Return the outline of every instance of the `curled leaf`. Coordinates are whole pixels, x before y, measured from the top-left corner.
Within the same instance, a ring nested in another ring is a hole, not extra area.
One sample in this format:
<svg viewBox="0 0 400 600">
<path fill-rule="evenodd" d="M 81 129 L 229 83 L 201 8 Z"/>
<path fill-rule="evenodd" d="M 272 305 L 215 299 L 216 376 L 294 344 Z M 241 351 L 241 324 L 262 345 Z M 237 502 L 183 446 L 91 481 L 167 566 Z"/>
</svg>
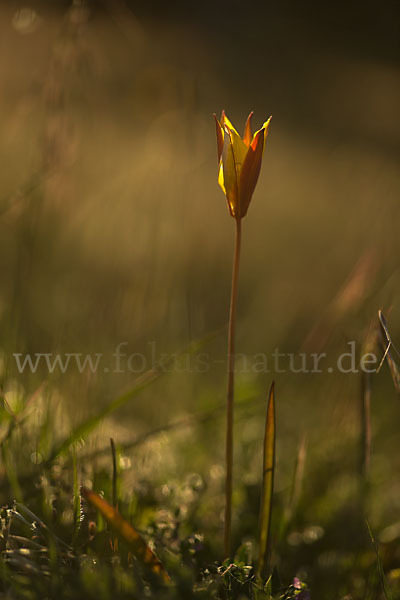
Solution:
<svg viewBox="0 0 400 600">
<path fill-rule="evenodd" d="M 160 576 L 164 583 L 170 583 L 170 577 L 162 564 L 140 534 L 135 530 L 133 526 L 120 515 L 117 510 L 108 503 L 97 494 L 88 488 L 82 487 L 81 492 L 84 497 L 93 507 L 99 511 L 105 520 L 109 523 L 116 533 L 127 545 L 129 549 L 139 562 L 148 567 L 154 573 Z"/>
</svg>

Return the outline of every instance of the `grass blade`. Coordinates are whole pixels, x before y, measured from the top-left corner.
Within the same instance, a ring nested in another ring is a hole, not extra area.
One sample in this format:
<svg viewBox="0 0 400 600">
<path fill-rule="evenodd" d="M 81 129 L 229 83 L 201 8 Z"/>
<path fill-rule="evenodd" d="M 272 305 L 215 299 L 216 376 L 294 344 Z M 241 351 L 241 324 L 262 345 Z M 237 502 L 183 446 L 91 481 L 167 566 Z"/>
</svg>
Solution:
<svg viewBox="0 0 400 600">
<path fill-rule="evenodd" d="M 375 539 L 372 532 L 369 522 L 366 522 L 367 526 L 368 532 L 376 554 L 377 564 L 377 569 L 379 580 L 380 581 L 383 593 L 386 600 L 393 600 L 391 592 L 388 586 L 383 566 L 378 544 Z"/>
<path fill-rule="evenodd" d="M 186 354 L 193 354 L 217 336 L 221 332 L 221 328 L 209 334 L 198 340 L 193 341 L 185 348 L 178 353 L 171 355 L 147 371 L 137 378 L 132 388 L 127 391 L 116 398 L 103 408 L 96 414 L 90 417 L 82 423 L 55 448 L 45 463 L 50 464 L 59 456 L 66 453 L 73 444 L 79 441 L 94 430 L 102 421 L 106 417 L 133 399 L 159 378 L 169 372 L 173 366 L 180 358 Z"/>
<path fill-rule="evenodd" d="M 400 353 L 394 345 L 389 332 L 387 323 L 385 318 L 381 310 L 379 310 L 378 315 L 380 326 L 382 339 L 382 343 L 384 350 L 384 354 L 378 367 L 376 372 L 379 372 L 386 358 L 389 367 L 395 389 L 397 393 L 400 393 L 400 372 L 398 367 L 392 356 L 391 349 L 392 347 L 394 349 L 398 356 L 400 356 Z"/>
<path fill-rule="evenodd" d="M 81 491 L 86 500 L 97 510 L 99 511 L 105 520 L 109 523 L 116 533 L 127 545 L 132 553 L 141 563 L 149 568 L 154 573 L 160 576 L 164 583 L 171 583 L 170 577 L 160 561 L 149 547 L 141 535 L 108 503 L 93 491 L 86 488 L 82 487 Z"/>
<path fill-rule="evenodd" d="M 118 478 L 117 457 L 117 453 L 114 440 L 113 438 L 110 438 L 110 442 L 112 458 L 112 471 L 113 475 L 112 480 L 112 489 L 113 505 L 115 509 L 118 509 L 118 495 L 117 488 Z"/>
<path fill-rule="evenodd" d="M 59 456 L 67 452 L 72 445 L 80 440 L 96 428 L 102 421 L 106 417 L 117 409 L 122 406 L 135 397 L 154 381 L 160 377 L 163 373 L 162 371 L 152 370 L 147 372 L 141 377 L 139 377 L 134 386 L 127 392 L 118 397 L 96 414 L 86 420 L 77 427 L 59 446 L 54 449 L 47 462 L 51 463 Z"/>
<path fill-rule="evenodd" d="M 276 440 L 275 421 L 275 404 L 274 381 L 270 389 L 267 410 L 264 440 L 263 465 L 263 477 L 261 503 L 259 531 L 259 554 L 257 572 L 257 576 L 259 579 L 267 567 L 270 549 L 270 534 L 272 507 L 273 491 L 275 464 L 275 444 Z"/>
<path fill-rule="evenodd" d="M 305 465 L 307 452 L 306 438 L 304 434 L 300 440 L 297 450 L 296 460 L 294 470 L 290 495 L 288 504 L 285 507 L 280 527 L 279 536 L 280 541 L 282 540 L 292 519 L 297 507 L 301 494 L 304 476 Z"/>
</svg>

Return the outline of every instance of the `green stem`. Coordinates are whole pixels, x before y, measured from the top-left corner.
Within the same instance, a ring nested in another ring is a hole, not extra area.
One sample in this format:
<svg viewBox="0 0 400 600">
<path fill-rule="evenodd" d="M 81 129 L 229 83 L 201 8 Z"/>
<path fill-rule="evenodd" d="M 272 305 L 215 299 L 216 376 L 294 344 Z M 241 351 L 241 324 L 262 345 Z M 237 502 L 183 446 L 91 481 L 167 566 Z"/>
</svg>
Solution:
<svg viewBox="0 0 400 600">
<path fill-rule="evenodd" d="M 231 545 L 232 494 L 233 464 L 233 420 L 234 398 L 234 374 L 235 352 L 235 331 L 239 268 L 241 244 L 241 218 L 236 218 L 236 231 L 234 257 L 233 262 L 231 295 L 229 321 L 228 346 L 227 358 L 228 362 L 227 401 L 226 455 L 226 470 L 225 503 L 224 538 L 224 550 L 225 558 L 230 557 Z"/>
</svg>

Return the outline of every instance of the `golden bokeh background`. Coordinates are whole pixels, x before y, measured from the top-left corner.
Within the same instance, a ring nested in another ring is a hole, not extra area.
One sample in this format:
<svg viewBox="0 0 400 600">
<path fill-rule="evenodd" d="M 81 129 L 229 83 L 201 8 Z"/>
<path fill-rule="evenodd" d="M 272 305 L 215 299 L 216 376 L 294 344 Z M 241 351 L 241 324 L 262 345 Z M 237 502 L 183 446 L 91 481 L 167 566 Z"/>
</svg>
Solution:
<svg viewBox="0 0 400 600">
<path fill-rule="evenodd" d="M 128 354 L 141 353 L 149 366 L 154 348 L 157 355 L 177 352 L 214 331 L 220 331 L 205 347 L 209 368 L 206 373 L 175 369 L 102 423 L 92 443 L 105 446 L 110 432 L 121 442 L 190 414 L 211 411 L 224 402 L 226 326 L 229 298 L 234 226 L 218 184 L 213 113 L 224 109 L 240 131 L 251 109 L 257 126 L 273 114 L 260 180 L 243 226 L 243 250 L 240 279 L 237 349 L 250 360 L 257 354 L 326 352 L 331 365 L 353 340 L 359 353 L 381 307 L 386 315 L 393 339 L 399 339 L 399 224 L 400 60 L 397 31 L 398 3 L 387 2 L 376 10 L 373 2 L 322 5 L 311 2 L 223 2 L 151 4 L 106 0 L 95 2 L 9 2 L 0 5 L 0 313 L 3 377 L 10 400 L 21 392 L 30 394 L 45 380 L 53 386 L 52 402 L 62 416 L 60 428 L 68 429 L 110 401 L 134 379 L 133 373 L 84 372 L 18 374 L 12 353 L 103 353 L 112 372 L 112 354 L 122 341 Z M 311 464 L 355 450 L 348 469 L 356 468 L 359 430 L 360 374 L 267 373 L 245 369 L 237 376 L 238 426 L 238 455 L 242 440 L 256 451 L 262 439 L 265 393 L 275 376 L 277 389 L 279 464 L 277 490 L 284 490 L 290 477 L 295 450 L 304 433 L 307 437 Z M 377 523 L 398 506 L 399 484 L 392 481 L 399 464 L 397 435 L 398 402 L 386 364 L 374 381 L 372 409 L 374 439 L 373 478 L 384 492 L 372 502 Z M 171 432 L 193 448 L 186 457 L 196 470 L 206 461 L 218 465 L 223 459 L 223 411 L 202 425 L 202 434 Z M 172 457 L 169 433 L 156 442 Z M 337 488 L 346 496 L 349 482 L 342 474 Z M 261 456 L 247 474 L 257 480 Z M 172 468 L 181 464 L 175 455 Z"/>
</svg>

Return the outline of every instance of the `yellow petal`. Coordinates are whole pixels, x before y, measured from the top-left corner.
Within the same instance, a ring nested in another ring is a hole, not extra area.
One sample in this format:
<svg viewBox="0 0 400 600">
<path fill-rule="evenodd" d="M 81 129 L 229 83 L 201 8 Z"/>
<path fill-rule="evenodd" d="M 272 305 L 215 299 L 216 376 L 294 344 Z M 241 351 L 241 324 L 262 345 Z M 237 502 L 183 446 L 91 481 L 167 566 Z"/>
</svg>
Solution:
<svg viewBox="0 0 400 600">
<path fill-rule="evenodd" d="M 226 191 L 224 181 L 224 172 L 222 162 L 220 162 L 218 173 L 218 182 L 224 193 L 225 195 L 226 193 Z"/>
<path fill-rule="evenodd" d="M 241 217 L 241 210 L 239 202 L 239 189 L 240 173 L 248 150 L 243 141 L 234 129 L 231 131 L 225 123 L 225 130 L 224 145 L 222 154 L 223 182 L 229 208 L 232 216 L 237 217 Z"/>
<path fill-rule="evenodd" d="M 225 125 L 232 131 L 233 131 L 240 137 L 238 133 L 234 127 L 231 122 L 226 115 L 224 110 L 223 110 L 221 115 L 221 119 L 220 122 L 223 128 Z"/>
<path fill-rule="evenodd" d="M 247 147 L 251 144 L 253 137 L 251 129 L 251 119 L 253 115 L 253 110 L 249 115 L 246 121 L 244 133 L 243 138 L 243 140 Z"/>
</svg>

